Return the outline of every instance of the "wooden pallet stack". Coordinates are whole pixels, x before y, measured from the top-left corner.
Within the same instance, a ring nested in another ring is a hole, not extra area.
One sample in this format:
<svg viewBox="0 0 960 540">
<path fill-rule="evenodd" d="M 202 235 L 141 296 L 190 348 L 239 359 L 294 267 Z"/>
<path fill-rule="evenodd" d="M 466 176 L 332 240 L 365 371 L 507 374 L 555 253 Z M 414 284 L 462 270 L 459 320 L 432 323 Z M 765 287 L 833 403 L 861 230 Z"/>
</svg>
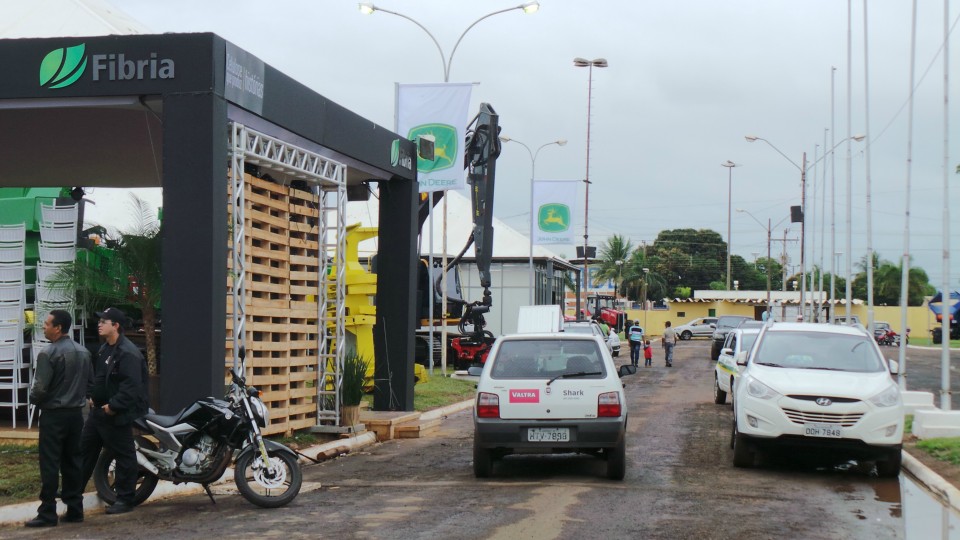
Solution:
<svg viewBox="0 0 960 540">
<path fill-rule="evenodd" d="M 245 217 L 246 293 L 246 360 L 248 383 L 262 390 L 264 401 L 270 409 L 270 422 L 264 434 L 285 433 L 315 425 L 316 401 L 315 397 L 317 332 L 317 285 L 321 268 L 318 260 L 317 221 L 319 214 L 317 196 L 245 174 Z M 233 277 L 232 264 L 228 261 L 230 270 L 226 300 L 227 313 L 226 374 L 232 365 L 232 281 Z"/>
</svg>

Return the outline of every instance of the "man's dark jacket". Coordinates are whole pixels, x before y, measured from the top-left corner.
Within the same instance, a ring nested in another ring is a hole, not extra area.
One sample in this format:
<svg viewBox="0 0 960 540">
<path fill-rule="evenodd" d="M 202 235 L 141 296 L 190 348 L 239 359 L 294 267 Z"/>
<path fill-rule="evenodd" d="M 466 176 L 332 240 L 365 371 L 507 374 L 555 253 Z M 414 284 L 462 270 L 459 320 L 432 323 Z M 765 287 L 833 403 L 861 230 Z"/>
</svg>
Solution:
<svg viewBox="0 0 960 540">
<path fill-rule="evenodd" d="M 83 407 L 86 403 L 86 393 L 93 377 L 93 367 L 90 354 L 87 350 L 68 337 L 64 336 L 46 347 L 38 356 L 33 386 L 30 391 L 30 401 L 42 410 Z"/>
<path fill-rule="evenodd" d="M 148 398 L 147 387 L 148 377 L 145 360 L 139 350 L 131 341 L 121 334 L 114 347 L 104 343 L 98 352 L 98 356 L 95 362 L 95 376 L 88 392 L 96 407 L 101 407 L 108 403 L 111 411 L 116 413 L 112 420 L 115 425 L 125 425 L 146 414 L 148 410 Z"/>
</svg>

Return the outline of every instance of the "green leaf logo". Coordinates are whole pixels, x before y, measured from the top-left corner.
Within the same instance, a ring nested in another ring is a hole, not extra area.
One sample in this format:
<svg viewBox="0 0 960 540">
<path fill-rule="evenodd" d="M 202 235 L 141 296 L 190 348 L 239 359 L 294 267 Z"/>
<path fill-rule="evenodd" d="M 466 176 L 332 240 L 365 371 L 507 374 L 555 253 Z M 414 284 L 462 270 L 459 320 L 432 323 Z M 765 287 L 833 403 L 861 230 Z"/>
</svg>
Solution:
<svg viewBox="0 0 960 540">
<path fill-rule="evenodd" d="M 571 213 L 568 205 L 556 203 L 548 203 L 540 206 L 538 212 L 538 227 L 541 231 L 551 233 L 557 233 L 567 231 L 570 227 L 571 222 L 570 217 Z"/>
<path fill-rule="evenodd" d="M 447 169 L 453 167 L 458 151 L 458 140 L 457 131 L 454 126 L 434 123 L 416 126 L 409 131 L 407 138 L 414 141 L 419 136 L 433 136 L 435 143 L 435 159 L 431 161 L 418 157 L 417 166 L 418 171 L 425 173 Z"/>
<path fill-rule="evenodd" d="M 399 152 L 400 140 L 395 138 L 391 145 L 390 158 L 390 162 L 392 166 L 396 167 L 399 162 Z"/>
<path fill-rule="evenodd" d="M 73 46 L 54 50 L 45 56 L 40 65 L 39 76 L 40 86 L 52 89 L 63 88 L 76 82 L 83 75 L 87 62 L 85 55 L 85 43 Z"/>
</svg>

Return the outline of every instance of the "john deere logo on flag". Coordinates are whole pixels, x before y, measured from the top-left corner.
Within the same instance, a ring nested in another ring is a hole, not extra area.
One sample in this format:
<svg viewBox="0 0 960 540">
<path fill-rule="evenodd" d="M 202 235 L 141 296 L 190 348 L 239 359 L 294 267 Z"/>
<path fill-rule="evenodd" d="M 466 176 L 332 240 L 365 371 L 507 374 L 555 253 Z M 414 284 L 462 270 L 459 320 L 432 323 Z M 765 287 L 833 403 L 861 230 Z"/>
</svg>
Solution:
<svg viewBox="0 0 960 540">
<path fill-rule="evenodd" d="M 417 171 L 425 173 L 442 170 L 453 167 L 455 159 L 458 153 L 458 138 L 456 128 L 450 125 L 436 123 L 419 125 L 409 130 L 407 138 L 414 141 L 419 136 L 432 136 L 435 142 L 434 161 L 425 160 L 417 156 Z"/>
<path fill-rule="evenodd" d="M 39 70 L 39 80 L 41 87 L 54 89 L 66 87 L 76 82 L 82 75 L 87 64 L 87 60 L 85 56 L 85 44 L 80 44 L 75 46 L 56 49 L 47 54 L 42 61 Z"/>
<path fill-rule="evenodd" d="M 542 232 L 555 233 L 563 232 L 569 229 L 570 225 L 570 209 L 567 205 L 555 203 L 540 205 L 538 213 L 538 227 Z"/>
</svg>

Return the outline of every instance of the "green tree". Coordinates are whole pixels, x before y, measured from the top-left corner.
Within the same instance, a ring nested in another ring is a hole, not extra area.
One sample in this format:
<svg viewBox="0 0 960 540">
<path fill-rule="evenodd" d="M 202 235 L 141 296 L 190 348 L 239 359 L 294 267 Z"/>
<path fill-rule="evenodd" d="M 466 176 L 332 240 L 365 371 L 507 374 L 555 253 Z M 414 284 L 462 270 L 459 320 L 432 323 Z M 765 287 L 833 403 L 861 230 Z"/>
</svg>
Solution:
<svg viewBox="0 0 960 540">
<path fill-rule="evenodd" d="M 648 255 L 656 257 L 658 262 L 656 270 L 664 279 L 669 290 L 672 290 L 678 286 L 688 286 L 695 290 L 708 288 L 711 281 L 723 280 L 723 269 L 725 269 L 727 245 L 718 232 L 707 229 L 675 229 L 660 231 Z"/>
<path fill-rule="evenodd" d="M 881 260 L 878 254 L 874 253 L 874 305 L 900 305 L 903 263 L 895 264 L 889 261 Z M 913 306 L 922 305 L 924 296 L 933 294 L 936 290 L 929 282 L 928 274 L 921 268 L 911 266 L 908 279 L 908 305 Z M 855 276 L 852 286 L 853 296 L 865 301 L 867 296 L 867 287 L 866 262 L 865 257 L 856 266 L 862 271 Z"/>
<path fill-rule="evenodd" d="M 599 253 L 599 268 L 594 274 L 594 284 L 607 280 L 613 281 L 616 285 L 619 292 L 623 292 L 623 275 L 631 271 L 624 267 L 629 264 L 633 250 L 631 240 L 616 234 L 606 240 Z"/>
<path fill-rule="evenodd" d="M 104 229 L 100 227 L 106 248 L 102 251 L 98 249 L 78 258 L 74 263 L 63 267 L 52 277 L 51 287 L 76 291 L 77 303 L 89 309 L 103 309 L 114 304 L 130 304 L 140 310 L 144 326 L 148 372 L 154 376 L 158 374 L 158 363 L 156 341 L 157 308 L 161 299 L 162 284 L 161 271 L 161 227 L 153 209 L 135 194 L 131 194 L 131 205 L 134 224 L 130 230 L 120 233 L 117 239 L 110 238 Z"/>
</svg>

